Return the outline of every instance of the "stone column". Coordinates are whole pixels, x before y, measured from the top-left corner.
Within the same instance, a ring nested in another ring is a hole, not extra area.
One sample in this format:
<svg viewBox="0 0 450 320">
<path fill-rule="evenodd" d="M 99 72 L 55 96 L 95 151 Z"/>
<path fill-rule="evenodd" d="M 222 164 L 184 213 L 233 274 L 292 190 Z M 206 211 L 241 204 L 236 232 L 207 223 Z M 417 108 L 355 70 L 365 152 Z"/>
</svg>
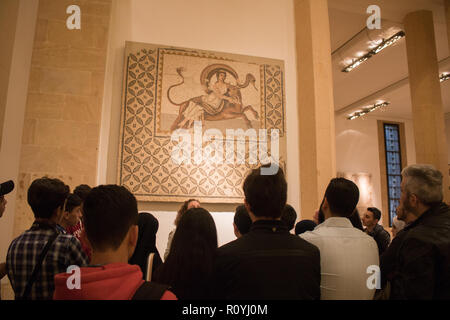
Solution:
<svg viewBox="0 0 450 320">
<path fill-rule="evenodd" d="M 414 133 L 416 152 L 416 162 L 424 164 L 432 164 L 442 172 L 444 177 L 444 197 L 448 202 L 450 199 L 448 169 L 447 160 L 448 160 L 444 118 L 438 67 L 433 19 L 431 11 L 422 10 L 408 14 L 404 19 L 409 75 Z"/>
<path fill-rule="evenodd" d="M 331 60 L 331 53 L 328 8 L 327 0 L 294 0 L 295 16 L 297 63 L 297 84 L 299 131 L 299 155 L 301 215 L 303 219 L 311 219 L 318 208 L 330 179 L 336 176 L 335 132 L 333 90 Z"/>
<path fill-rule="evenodd" d="M 3 128 L 5 112 L 6 108 L 7 96 L 9 84 L 10 70 L 12 62 L 14 43 L 19 7 L 19 1 L 15 0 L 2 0 L 0 3 L 0 37 L 2 40 L 2 49 L 0 52 L 0 149 L 2 144 Z"/>
<path fill-rule="evenodd" d="M 447 27 L 447 33 L 448 39 L 449 51 L 450 53 L 450 0 L 445 0 L 446 19 Z"/>
<path fill-rule="evenodd" d="M 14 229 L 14 237 L 29 228 L 34 218 L 26 200 L 27 191 L 32 181 L 45 175 L 61 179 L 73 189 L 77 185 L 84 183 L 94 186 L 96 176 L 101 114 L 109 27 L 112 0 L 79 1 L 65 0 L 40 0 L 34 41 L 25 115 L 19 171 Z M 65 13 L 70 5 L 78 5 L 81 12 L 81 29 L 68 29 L 66 22 L 73 13 Z"/>
</svg>

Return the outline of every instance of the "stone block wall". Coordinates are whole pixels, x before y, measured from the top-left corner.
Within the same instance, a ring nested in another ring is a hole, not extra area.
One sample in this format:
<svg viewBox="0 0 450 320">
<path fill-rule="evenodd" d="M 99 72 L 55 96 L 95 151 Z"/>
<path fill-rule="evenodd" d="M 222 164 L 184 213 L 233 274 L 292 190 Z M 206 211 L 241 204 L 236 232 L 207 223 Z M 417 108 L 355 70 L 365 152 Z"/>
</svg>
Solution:
<svg viewBox="0 0 450 320">
<path fill-rule="evenodd" d="M 103 92 L 110 19 L 112 0 L 40 0 L 33 50 L 21 151 L 13 237 L 29 228 L 34 219 L 32 212 L 27 203 L 27 190 L 33 180 L 43 176 L 58 177 L 72 188 L 82 183 L 95 185 Z M 78 5 L 81 10 L 81 29 L 68 30 L 66 20 L 72 15 L 65 12 L 70 5 Z"/>
</svg>

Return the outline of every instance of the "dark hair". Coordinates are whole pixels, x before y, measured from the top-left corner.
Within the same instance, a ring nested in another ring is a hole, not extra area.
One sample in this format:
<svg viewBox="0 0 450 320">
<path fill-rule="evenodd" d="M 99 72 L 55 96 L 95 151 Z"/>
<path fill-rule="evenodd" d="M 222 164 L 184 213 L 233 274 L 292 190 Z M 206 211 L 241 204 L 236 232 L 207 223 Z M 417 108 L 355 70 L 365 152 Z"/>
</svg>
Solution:
<svg viewBox="0 0 450 320">
<path fill-rule="evenodd" d="M 129 260 L 129 264 L 134 264 L 139 265 L 143 274 L 143 278 L 146 279 L 147 273 L 147 263 L 148 257 L 150 253 L 154 253 L 153 264 L 152 271 L 161 265 L 162 261 L 158 251 L 156 247 L 156 234 L 158 230 L 159 226 L 159 222 L 151 213 L 145 212 L 141 212 L 138 216 L 138 227 L 139 229 L 137 242 L 135 250 L 133 254 Z"/>
<path fill-rule="evenodd" d="M 353 182 L 344 178 L 333 178 L 330 182 L 326 190 L 325 195 L 330 208 L 330 211 L 334 214 L 343 217 L 349 217 L 353 212 L 359 200 L 359 190 L 356 184 Z"/>
<path fill-rule="evenodd" d="M 295 226 L 295 234 L 298 235 L 303 233 L 307 231 L 313 231 L 316 226 L 317 226 L 315 222 L 311 220 L 300 220 Z"/>
<path fill-rule="evenodd" d="M 92 189 L 86 198 L 83 205 L 83 216 L 85 225 L 86 235 L 94 250 L 98 250 L 103 251 L 109 249 L 118 249 L 132 225 L 137 224 L 138 217 L 137 202 L 133 194 L 123 186 L 113 185 L 102 185 Z"/>
<path fill-rule="evenodd" d="M 209 287 L 213 270 L 215 254 L 218 245 L 216 227 L 213 219 L 210 213 L 206 210 L 202 208 L 191 208 L 181 217 L 173 238 L 171 249 L 166 261 L 156 272 L 155 277 L 155 281 L 170 285 L 179 299 L 205 299 L 210 297 Z"/>
<path fill-rule="evenodd" d="M 261 168 L 266 168 L 271 167 L 269 163 L 251 171 L 244 181 L 243 188 L 246 200 L 253 214 L 258 217 L 270 217 L 275 219 L 280 218 L 282 211 L 286 204 L 287 196 L 287 185 L 283 170 L 278 168 L 277 173 L 272 175 L 265 175 L 261 174 Z"/>
<path fill-rule="evenodd" d="M 50 219 L 53 215 L 55 210 L 60 207 L 62 208 L 71 188 L 58 179 L 52 179 L 47 177 L 43 177 L 33 181 L 28 190 L 27 199 L 36 219 L 37 218 Z"/>
<path fill-rule="evenodd" d="M 89 185 L 85 184 L 81 184 L 74 189 L 73 193 L 77 195 L 83 201 L 84 201 L 89 193 L 92 189 Z"/>
<path fill-rule="evenodd" d="M 288 228 L 289 231 L 293 229 L 297 218 L 297 214 L 294 208 L 288 204 L 287 203 L 282 212 L 281 220 L 283 221 Z"/>
<path fill-rule="evenodd" d="M 374 207 L 368 207 L 367 210 L 373 213 L 374 220 L 375 219 L 380 220 L 381 218 L 381 212 L 378 208 Z"/>
<path fill-rule="evenodd" d="M 319 208 L 318 217 L 318 224 L 320 224 L 324 222 L 325 220 L 325 216 L 322 209 L 322 206 L 324 202 L 325 198 L 324 197 Z"/>
<path fill-rule="evenodd" d="M 188 209 L 189 204 L 194 201 L 201 203 L 200 202 L 200 201 L 196 199 L 188 199 L 190 200 L 186 200 L 180 208 L 177 213 L 177 215 L 175 219 L 174 224 L 177 226 L 181 217 Z"/>
<path fill-rule="evenodd" d="M 72 193 L 68 195 L 66 205 L 66 211 L 69 212 L 70 212 L 75 208 L 82 205 L 82 199 L 78 196 L 75 194 Z"/>
<path fill-rule="evenodd" d="M 354 228 L 356 228 L 362 231 L 364 231 L 364 230 L 360 216 L 359 212 L 355 207 L 355 209 L 351 216 L 348 217 L 348 218 L 352 224 Z"/>
<path fill-rule="evenodd" d="M 252 221 L 245 207 L 245 205 L 239 205 L 236 209 L 234 217 L 234 223 L 241 234 L 243 235 L 249 232 L 252 224 Z"/>
</svg>

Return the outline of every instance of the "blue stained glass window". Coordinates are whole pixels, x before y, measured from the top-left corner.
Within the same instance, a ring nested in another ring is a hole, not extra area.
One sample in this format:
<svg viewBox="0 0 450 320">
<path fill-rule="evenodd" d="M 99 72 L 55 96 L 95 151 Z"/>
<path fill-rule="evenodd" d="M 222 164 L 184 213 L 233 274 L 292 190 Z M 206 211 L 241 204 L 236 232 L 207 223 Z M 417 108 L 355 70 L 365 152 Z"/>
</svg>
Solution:
<svg viewBox="0 0 450 320">
<path fill-rule="evenodd" d="M 400 186 L 401 184 L 401 160 L 399 132 L 399 126 L 395 124 L 390 124 L 384 123 L 384 132 L 386 156 L 386 166 L 388 189 L 389 218 L 389 225 L 392 226 L 393 219 L 396 215 L 396 210 L 400 200 L 401 192 Z"/>
</svg>

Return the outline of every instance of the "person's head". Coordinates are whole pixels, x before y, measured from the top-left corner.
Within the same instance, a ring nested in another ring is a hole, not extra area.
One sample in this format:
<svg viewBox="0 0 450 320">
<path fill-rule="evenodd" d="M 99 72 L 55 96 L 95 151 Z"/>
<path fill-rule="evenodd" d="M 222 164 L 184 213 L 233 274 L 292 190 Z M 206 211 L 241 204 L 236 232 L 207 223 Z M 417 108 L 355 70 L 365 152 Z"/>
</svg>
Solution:
<svg viewBox="0 0 450 320">
<path fill-rule="evenodd" d="M 307 231 L 313 231 L 314 229 L 317 225 L 313 220 L 300 220 L 295 226 L 295 234 L 298 235 L 299 235 Z"/>
<path fill-rule="evenodd" d="M 151 213 L 147 212 L 140 212 L 138 216 L 138 223 L 137 223 L 139 230 L 139 239 L 144 238 L 145 238 L 146 234 L 155 235 L 156 235 L 157 232 L 159 228 L 159 222 Z"/>
<path fill-rule="evenodd" d="M 324 199 L 322 203 L 321 208 L 324 214 L 325 219 L 328 219 L 330 217 L 350 217 L 355 209 L 357 204 L 359 200 L 359 190 L 355 183 L 351 181 L 344 178 L 333 178 L 330 182 L 325 192 Z"/>
<path fill-rule="evenodd" d="M 297 214 L 295 210 L 291 205 L 287 204 L 286 204 L 282 212 L 282 214 L 281 219 L 288 228 L 289 231 L 293 229 L 295 225 L 295 222 L 297 218 Z"/>
<path fill-rule="evenodd" d="M 133 194 L 123 186 L 113 185 L 101 185 L 92 189 L 87 196 L 83 204 L 84 216 L 85 230 L 87 238 L 93 250 L 93 255 L 97 252 L 112 252 L 122 250 L 128 254 L 127 261 L 134 252 L 138 235 L 138 229 L 137 224 L 138 218 L 137 201 Z"/>
<path fill-rule="evenodd" d="M 411 214 L 413 220 L 419 216 L 434 204 L 439 203 L 443 200 L 443 174 L 431 165 L 424 165 L 418 164 L 406 167 L 402 171 L 401 193 L 400 204 L 401 210 L 398 210 L 397 214 L 399 220 L 408 220 L 408 214 Z"/>
<path fill-rule="evenodd" d="M 140 212 L 138 216 L 138 237 L 136 246 L 133 254 L 129 260 L 129 264 L 135 264 L 140 266 L 144 277 L 145 279 L 147 275 L 147 260 L 150 253 L 156 251 L 156 235 L 159 227 L 159 223 L 157 219 L 150 213 L 146 212 Z"/>
<path fill-rule="evenodd" d="M 398 233 L 399 232 L 406 226 L 405 222 L 398 219 L 397 216 L 393 218 L 392 225 L 392 237 L 395 238 Z"/>
<path fill-rule="evenodd" d="M 67 198 L 65 209 L 60 223 L 64 228 L 75 226 L 80 220 L 82 215 L 81 212 L 82 199 L 75 194 L 70 194 Z"/>
<path fill-rule="evenodd" d="M 85 184 L 81 184 L 74 189 L 73 193 L 79 197 L 83 201 L 85 200 L 88 194 L 91 190 L 92 189 L 89 185 Z"/>
<path fill-rule="evenodd" d="M 234 227 L 234 232 L 237 238 L 239 238 L 243 235 L 249 232 L 251 227 L 252 223 L 251 219 L 245 207 L 245 205 L 239 205 L 236 209 L 234 217 L 233 225 Z"/>
<path fill-rule="evenodd" d="M 216 226 L 210 213 L 206 210 L 202 208 L 190 208 L 180 219 L 173 238 L 171 249 L 166 261 L 156 273 L 155 280 L 172 286 L 178 298 L 183 298 L 188 296 L 188 292 L 204 286 L 206 281 L 210 280 L 210 276 L 213 270 L 215 253 L 218 247 Z"/>
<path fill-rule="evenodd" d="M 190 199 L 185 201 L 178 211 L 174 222 L 175 226 L 177 226 L 180 219 L 189 209 L 194 208 L 199 208 L 200 206 L 200 202 L 196 199 Z"/>
<path fill-rule="evenodd" d="M 28 190 L 27 197 L 28 202 L 36 219 L 49 219 L 56 223 L 60 222 L 64 209 L 65 202 L 70 191 L 69 187 L 65 183 L 58 179 L 54 179 L 46 177 L 36 179 L 32 182 Z"/>
<path fill-rule="evenodd" d="M 364 230 L 359 212 L 355 207 L 355 209 L 351 216 L 349 217 L 348 218 L 352 224 L 353 227 L 358 229 L 362 231 L 364 231 Z"/>
<path fill-rule="evenodd" d="M 179 223 L 175 232 L 171 248 L 171 252 L 176 253 L 176 248 L 184 247 L 189 243 L 192 245 L 207 248 L 217 248 L 217 233 L 215 223 L 210 213 L 205 208 L 193 207 L 188 210 L 185 214 L 181 216 Z"/>
<path fill-rule="evenodd" d="M 366 212 L 364 214 L 362 220 L 364 226 L 370 228 L 372 228 L 376 226 L 381 218 L 381 211 L 378 209 L 374 207 L 368 207 Z"/>
<path fill-rule="evenodd" d="M 251 171 L 244 181 L 243 188 L 246 208 L 253 221 L 260 219 L 281 219 L 282 211 L 286 204 L 287 196 L 287 183 L 282 168 L 278 168 L 277 173 L 270 175 L 263 175 L 260 168 L 268 168 L 272 165 L 267 164 Z"/>
<path fill-rule="evenodd" d="M 12 180 L 10 180 L 0 184 L 0 218 L 2 217 L 4 212 L 6 208 L 7 201 L 5 197 L 5 195 L 11 192 L 14 188 L 14 184 Z"/>
<path fill-rule="evenodd" d="M 222 71 L 218 71 L 216 74 L 217 80 L 220 81 L 218 80 L 224 81 L 226 78 L 226 72 Z"/>
</svg>

